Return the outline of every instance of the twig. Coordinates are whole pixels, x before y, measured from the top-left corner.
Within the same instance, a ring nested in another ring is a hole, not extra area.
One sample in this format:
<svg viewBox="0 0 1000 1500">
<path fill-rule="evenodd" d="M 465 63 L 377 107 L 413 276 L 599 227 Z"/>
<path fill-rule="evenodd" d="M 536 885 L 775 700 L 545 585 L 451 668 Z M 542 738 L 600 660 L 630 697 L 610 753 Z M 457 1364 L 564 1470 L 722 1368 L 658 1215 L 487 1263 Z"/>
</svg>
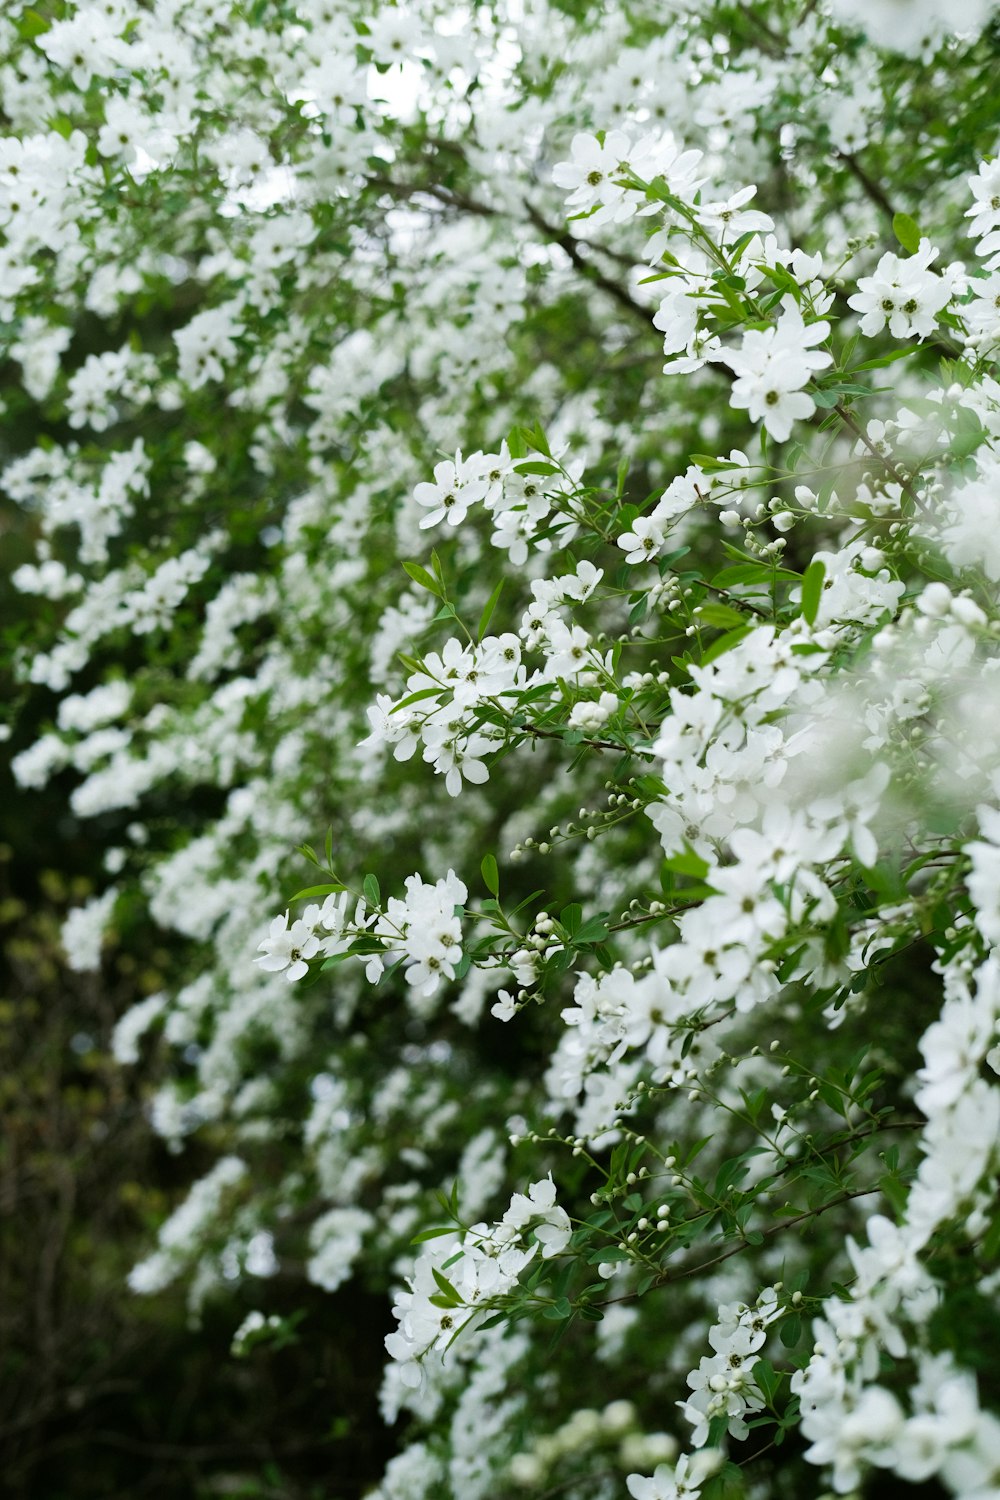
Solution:
<svg viewBox="0 0 1000 1500">
<path fill-rule="evenodd" d="M 862 166 L 856 156 L 849 152 L 835 151 L 834 154 L 837 159 L 843 162 L 862 187 L 866 195 L 887 216 L 891 223 L 895 215 L 895 210 L 883 191 Z"/>
</svg>

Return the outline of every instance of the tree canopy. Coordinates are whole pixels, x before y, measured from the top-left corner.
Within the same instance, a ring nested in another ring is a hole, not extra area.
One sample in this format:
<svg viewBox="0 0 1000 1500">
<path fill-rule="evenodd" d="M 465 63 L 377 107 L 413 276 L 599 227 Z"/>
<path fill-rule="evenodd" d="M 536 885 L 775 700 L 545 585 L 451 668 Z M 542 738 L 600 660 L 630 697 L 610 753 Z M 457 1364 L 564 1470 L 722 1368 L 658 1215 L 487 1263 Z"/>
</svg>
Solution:
<svg viewBox="0 0 1000 1500">
<path fill-rule="evenodd" d="M 746 0 L 446 4 L 438 0 L 50 0 L 0 16 L 0 487 L 12 549 L 5 586 L 9 751 L 21 797 L 58 810 L 70 877 L 84 861 L 97 888 L 61 924 L 64 960 L 77 977 L 115 968 L 114 1051 L 183 1180 L 127 1278 L 137 1299 L 182 1287 L 191 1319 L 223 1319 L 235 1361 L 331 1338 L 320 1291 L 380 1374 L 385 1461 L 376 1500 L 562 1495 L 571 1500 L 731 1500 L 928 1487 L 968 1500 L 1000 1496 L 997 1159 L 1000 1152 L 1000 655 L 1000 103 L 1000 27 L 987 0 Z M 371 1480 L 344 1473 L 328 1494 L 359 1495 Z"/>
</svg>

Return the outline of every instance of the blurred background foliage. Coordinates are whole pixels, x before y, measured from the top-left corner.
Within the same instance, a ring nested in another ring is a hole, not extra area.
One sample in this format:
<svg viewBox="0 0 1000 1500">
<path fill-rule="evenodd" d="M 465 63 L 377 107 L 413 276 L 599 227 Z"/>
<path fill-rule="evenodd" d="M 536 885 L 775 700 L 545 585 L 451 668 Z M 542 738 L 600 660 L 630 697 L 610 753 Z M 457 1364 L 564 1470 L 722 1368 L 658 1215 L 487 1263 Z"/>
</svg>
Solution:
<svg viewBox="0 0 1000 1500">
<path fill-rule="evenodd" d="M 0 999 L 0 1492 L 11 1500 L 203 1500 L 220 1495 L 255 1500 L 351 1500 L 376 1482 L 393 1441 L 376 1412 L 382 1337 L 390 1322 L 386 1300 L 357 1286 L 332 1297 L 289 1271 L 245 1290 L 235 1289 L 224 1310 L 210 1303 L 199 1328 L 189 1326 L 182 1285 L 152 1299 L 134 1296 L 125 1279 L 171 1208 L 184 1196 L 194 1171 L 211 1165 L 211 1141 L 174 1157 L 150 1130 L 143 1105 L 156 1081 L 154 1067 L 122 1071 L 109 1055 L 114 1020 L 135 1001 L 156 991 L 172 958 L 167 948 L 148 945 L 143 962 L 110 944 L 101 975 L 75 973 L 68 967 L 58 936 L 67 910 L 85 900 L 99 879 L 102 845 L 68 813 L 59 779 L 43 792 L 23 792 L 13 782 L 8 761 L 32 731 L 23 720 L 16 739 L 4 745 L 0 777 L 0 939 L 3 957 Z M 242 1360 L 229 1351 L 233 1328 L 250 1306 L 308 1325 L 309 1335 L 257 1346 Z M 4 574 L 24 560 L 13 509 L 1 517 Z M 0 578 L 6 648 L 15 643 L 9 584 Z"/>
</svg>

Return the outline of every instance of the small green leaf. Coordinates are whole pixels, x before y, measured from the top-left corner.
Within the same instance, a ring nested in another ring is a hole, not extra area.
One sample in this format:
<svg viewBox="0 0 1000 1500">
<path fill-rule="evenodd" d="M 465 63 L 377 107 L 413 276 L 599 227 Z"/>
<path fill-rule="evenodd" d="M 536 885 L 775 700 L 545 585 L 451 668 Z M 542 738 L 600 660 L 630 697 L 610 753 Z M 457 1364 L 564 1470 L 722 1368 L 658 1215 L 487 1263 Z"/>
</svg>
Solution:
<svg viewBox="0 0 1000 1500">
<path fill-rule="evenodd" d="M 699 880 L 704 880 L 708 873 L 710 867 L 708 863 L 687 846 L 683 852 L 668 857 L 662 862 L 665 869 Z"/>
<path fill-rule="evenodd" d="M 377 877 L 373 874 L 367 874 L 364 878 L 362 890 L 366 901 L 369 907 L 378 908 L 381 904 L 380 886 Z"/>
<path fill-rule="evenodd" d="M 334 882 L 326 884 L 309 887 L 298 891 L 289 898 L 291 902 L 343 892 L 346 888 L 342 883 Z"/>
<path fill-rule="evenodd" d="M 417 563 L 409 561 L 403 561 L 402 565 L 404 570 L 412 580 L 439 598 L 444 597 L 441 585 L 426 568 Z"/>
<path fill-rule="evenodd" d="M 536 421 L 533 427 L 525 430 L 526 438 L 534 449 L 549 458 L 552 456 L 549 444 L 540 423 Z"/>
<path fill-rule="evenodd" d="M 418 1244 L 454 1232 L 454 1226 L 450 1225 L 427 1228 L 413 1237 L 410 1242 L 412 1244 Z"/>
<path fill-rule="evenodd" d="M 606 914 L 589 918 L 574 934 L 574 940 L 575 944 L 590 943 L 600 943 L 605 941 L 609 934 Z"/>
<path fill-rule="evenodd" d="M 906 251 L 911 254 L 916 253 L 919 248 L 921 236 L 919 228 L 913 218 L 902 212 L 893 215 L 892 228 L 897 240 Z"/>
<path fill-rule="evenodd" d="M 531 460 L 515 464 L 515 472 L 521 475 L 530 475 L 549 476 L 559 473 L 558 468 L 552 464 L 540 461 Z"/>
<path fill-rule="evenodd" d="M 582 918 L 582 906 L 578 903 L 572 903 L 561 910 L 559 919 L 560 923 L 571 937 L 575 936 L 580 927 Z"/>
<path fill-rule="evenodd" d="M 800 1340 L 802 1331 L 802 1321 L 800 1316 L 794 1315 L 782 1322 L 779 1331 L 779 1336 L 782 1344 L 788 1348 L 794 1348 Z"/>
<path fill-rule="evenodd" d="M 736 463 L 728 460 L 724 460 L 707 454 L 691 453 L 688 458 L 707 474 L 731 469 L 735 470 L 742 467 Z"/>
<path fill-rule="evenodd" d="M 492 592 L 484 608 L 480 618 L 477 633 L 477 638 L 480 642 L 484 637 L 504 586 L 504 579 L 501 578 Z"/>
<path fill-rule="evenodd" d="M 810 563 L 803 578 L 801 612 L 807 624 L 812 625 L 816 619 L 826 574 L 826 567 L 822 560 L 815 558 Z"/>
<path fill-rule="evenodd" d="M 499 891 L 499 879 L 497 862 L 493 854 L 488 854 L 483 857 L 481 864 L 481 872 L 484 884 L 492 896 L 498 897 Z"/>
<path fill-rule="evenodd" d="M 646 615 L 648 607 L 649 595 L 643 592 L 632 606 L 628 618 L 628 623 L 630 628 L 636 626 L 642 622 Z"/>
<path fill-rule="evenodd" d="M 744 625 L 739 628 L 731 630 L 714 640 L 701 657 L 701 665 L 707 665 L 740 643 L 752 631 L 753 627 L 748 625 Z"/>
<path fill-rule="evenodd" d="M 17 24 L 17 30 L 20 37 L 24 40 L 31 40 L 47 32 L 51 27 L 52 23 L 51 19 L 45 17 L 33 8 L 28 8 L 23 13 Z"/>
<path fill-rule="evenodd" d="M 780 1387 L 781 1377 L 767 1359 L 759 1358 L 752 1370 L 753 1379 L 768 1405 L 773 1406 L 775 1398 Z"/>
<path fill-rule="evenodd" d="M 524 431 L 520 426 L 515 426 L 511 430 L 506 439 L 508 450 L 512 459 L 522 459 L 528 450 L 525 440 Z"/>
<path fill-rule="evenodd" d="M 882 368 L 898 360 L 910 357 L 914 354 L 920 352 L 921 347 L 919 344 L 905 348 L 893 350 L 877 358 L 866 361 L 854 367 L 850 373 Z"/>
<path fill-rule="evenodd" d="M 720 602 L 711 601 L 699 606 L 695 612 L 700 622 L 726 630 L 743 627 L 746 623 L 746 617 L 738 611 Z"/>
<path fill-rule="evenodd" d="M 462 1305 L 462 1300 L 450 1282 L 437 1268 L 432 1266 L 432 1274 L 441 1296 L 446 1301 L 437 1305 L 456 1306 Z"/>
<path fill-rule="evenodd" d="M 400 712 L 416 703 L 431 697 L 437 698 L 443 693 L 443 688 L 432 687 L 419 690 L 408 695 L 398 703 L 394 705 L 393 712 Z"/>
</svg>

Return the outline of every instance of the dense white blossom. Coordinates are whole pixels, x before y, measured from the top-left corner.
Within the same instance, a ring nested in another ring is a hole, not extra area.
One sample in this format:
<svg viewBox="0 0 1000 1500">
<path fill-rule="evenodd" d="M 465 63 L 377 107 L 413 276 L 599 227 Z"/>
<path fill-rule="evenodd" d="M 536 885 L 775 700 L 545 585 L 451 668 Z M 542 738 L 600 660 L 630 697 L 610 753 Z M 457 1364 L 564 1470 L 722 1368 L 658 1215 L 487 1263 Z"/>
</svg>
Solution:
<svg viewBox="0 0 1000 1500">
<path fill-rule="evenodd" d="M 974 1500 L 996 1492 L 1000 1426 L 971 1327 L 997 1287 L 995 1179 L 1000 1151 L 1000 780 L 993 752 L 1000 729 L 1000 179 L 988 97 L 997 51 L 988 0 L 588 6 L 291 3 L 282 7 L 72 0 L 0 20 L 0 345 L 8 360 L 2 489 L 18 515 L 11 577 L 24 618 L 10 634 L 12 768 L 20 795 L 61 801 L 74 850 L 91 841 L 105 890 L 74 889 L 61 940 L 71 969 L 94 972 L 112 940 L 137 988 L 111 1042 L 121 1063 L 161 1049 L 148 1117 L 172 1151 L 196 1136 L 217 1161 L 166 1219 L 129 1285 L 145 1294 L 182 1281 L 191 1309 L 250 1277 L 255 1310 L 236 1332 L 241 1355 L 274 1334 L 265 1285 L 279 1270 L 334 1293 L 395 1288 L 380 1407 L 400 1437 L 373 1500 L 571 1491 L 659 1500 L 779 1482 L 768 1456 L 787 1432 L 788 1487 L 877 1492 L 881 1472 Z M 754 1436 L 745 1482 L 726 1455 Z"/>
</svg>

